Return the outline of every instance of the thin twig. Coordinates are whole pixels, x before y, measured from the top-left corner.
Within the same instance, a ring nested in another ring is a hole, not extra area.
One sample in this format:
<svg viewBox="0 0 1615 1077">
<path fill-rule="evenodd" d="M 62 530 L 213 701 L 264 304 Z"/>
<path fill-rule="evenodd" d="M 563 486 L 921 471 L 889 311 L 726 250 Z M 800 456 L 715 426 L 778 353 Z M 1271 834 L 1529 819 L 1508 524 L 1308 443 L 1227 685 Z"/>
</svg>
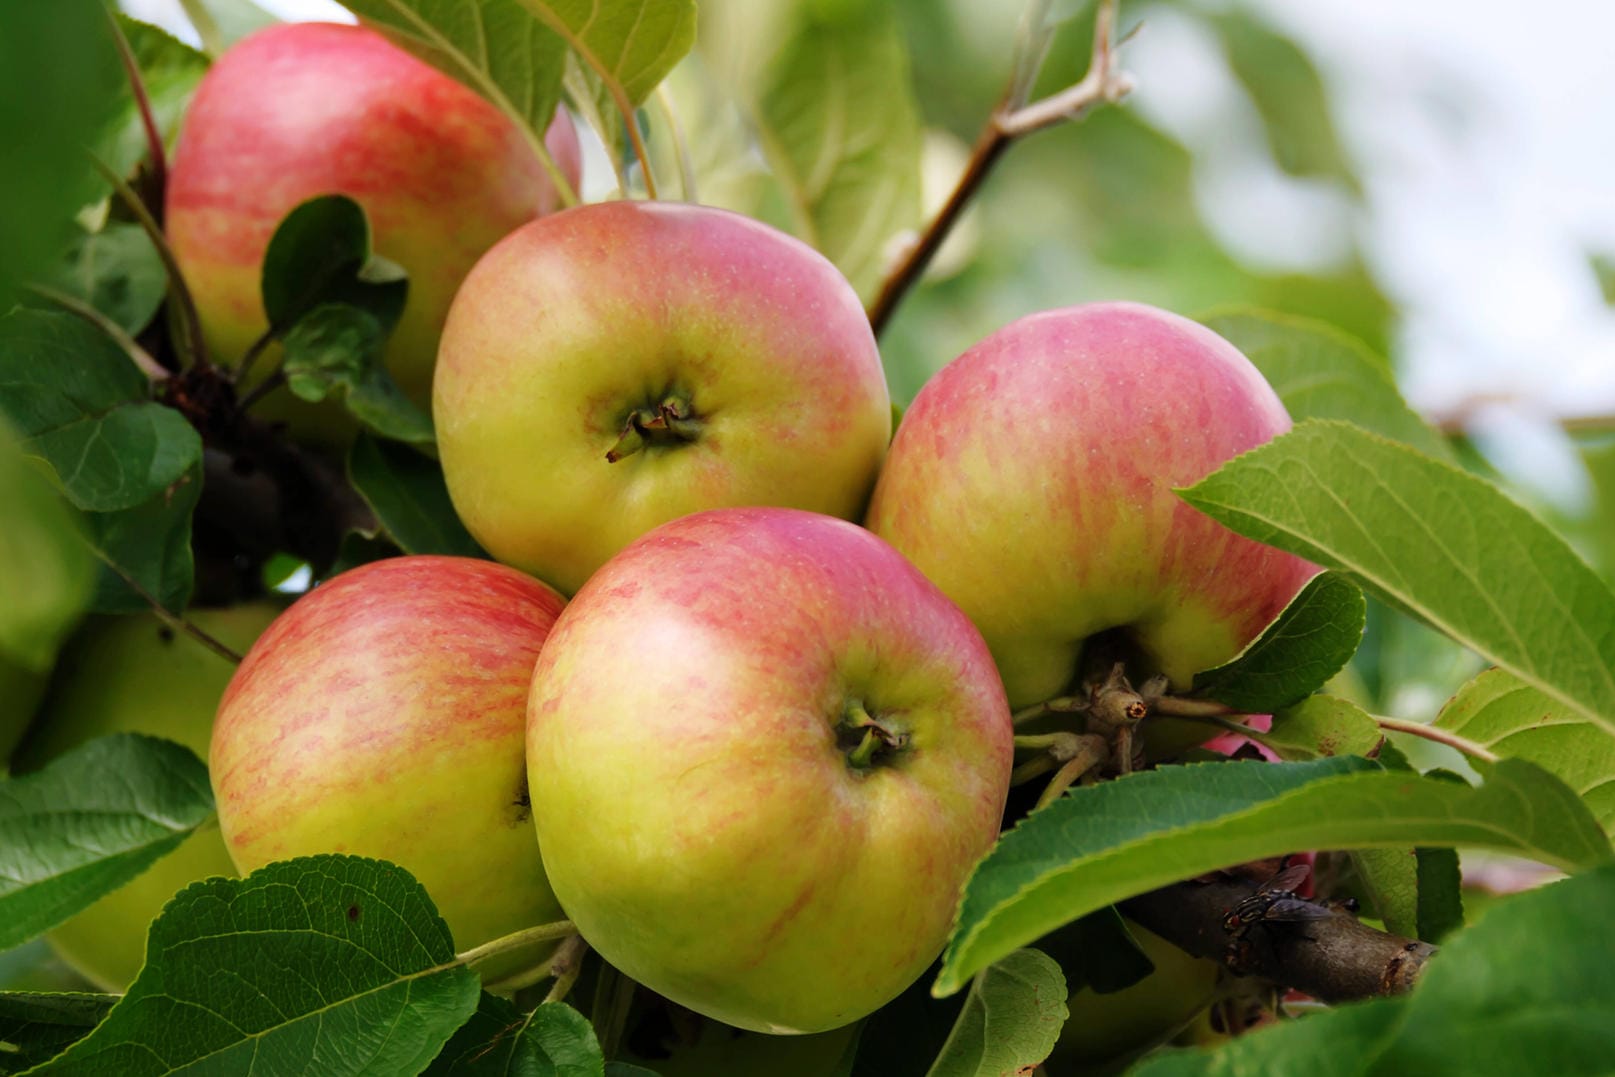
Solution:
<svg viewBox="0 0 1615 1077">
<path fill-rule="evenodd" d="M 46 285 L 28 284 L 27 289 L 95 326 L 113 339 L 139 369 L 153 382 L 162 382 L 172 375 L 119 324 L 91 305 L 76 297 Z"/>
<path fill-rule="evenodd" d="M 171 628 L 185 633 L 221 657 L 237 665 L 243 661 L 243 656 L 186 619 L 173 613 L 97 546 L 88 544 L 95 555 L 134 592 L 149 605 L 158 618 Z"/>
<path fill-rule="evenodd" d="M 1462 736 L 1447 730 L 1417 722 L 1375 715 L 1372 719 L 1383 729 L 1408 734 L 1448 746 L 1464 754 L 1489 763 L 1497 763 L 1501 758 L 1483 746 Z"/>
<path fill-rule="evenodd" d="M 282 333 L 275 327 L 271 325 L 251 343 L 234 370 L 234 378 L 238 384 L 243 383 L 249 371 L 259 357 L 268 347 L 279 339 Z"/>
<path fill-rule="evenodd" d="M 1117 11 L 1116 0 L 1101 0 L 1097 8 L 1094 35 L 1089 70 L 1079 82 L 1058 93 L 1026 105 L 999 117 L 999 124 L 1008 138 L 1020 137 L 1062 121 L 1079 119 L 1100 104 L 1117 102 L 1133 89 L 1134 83 L 1130 75 L 1115 68 L 1115 26 Z"/>
<path fill-rule="evenodd" d="M 1114 34 L 1117 0 L 1100 0 L 1097 11 L 1090 67 L 1083 79 L 1065 90 L 1031 104 L 1015 107 L 1014 92 L 1025 73 L 1012 74 L 1011 84 L 978 137 L 964 171 L 946 202 L 896 267 L 887 276 L 867 315 L 876 336 L 881 334 L 903 298 L 923 274 L 962 213 L 1005 150 L 1016 139 L 1065 119 L 1079 119 L 1097 105 L 1119 101 L 1134 88 L 1131 76 L 1115 67 Z"/>
<path fill-rule="evenodd" d="M 165 268 L 169 282 L 169 293 L 177 302 L 192 365 L 200 370 L 211 366 L 202 335 L 199 313 L 173 252 L 160 226 L 144 203 L 124 179 L 95 155 L 90 154 L 92 163 L 123 201 L 151 240 Z"/>
<path fill-rule="evenodd" d="M 287 380 L 284 368 L 276 370 L 241 398 L 237 406 L 238 410 L 244 412 L 270 392 L 284 384 Z"/>
<path fill-rule="evenodd" d="M 149 98 L 138 63 L 113 9 L 108 6 L 107 14 L 115 44 L 118 50 L 146 137 L 148 154 L 151 162 L 151 175 L 156 191 L 162 191 L 166 184 L 166 169 L 165 148 L 154 118 Z"/>
</svg>

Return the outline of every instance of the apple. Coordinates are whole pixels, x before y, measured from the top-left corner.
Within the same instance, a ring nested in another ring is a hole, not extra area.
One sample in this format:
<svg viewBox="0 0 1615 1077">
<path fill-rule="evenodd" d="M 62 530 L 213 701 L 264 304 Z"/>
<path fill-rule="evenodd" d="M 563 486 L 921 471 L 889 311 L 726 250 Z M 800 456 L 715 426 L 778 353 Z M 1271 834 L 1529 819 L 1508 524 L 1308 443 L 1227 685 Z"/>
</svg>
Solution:
<svg viewBox="0 0 1615 1077">
<path fill-rule="evenodd" d="M 1067 998 L 1068 1017 L 1053 1053 L 1045 1064 L 1051 1077 L 1087 1073 L 1101 1063 L 1115 1063 L 1144 1051 L 1176 1035 L 1217 998 L 1222 968 L 1215 960 L 1195 957 L 1134 922 L 1127 927 L 1155 969 L 1137 982 L 1119 990 L 1101 994 L 1086 985 Z M 1058 931 L 1034 944 L 1067 968 L 1079 968 L 1084 956 L 1071 948 Z"/>
<path fill-rule="evenodd" d="M 263 253 L 278 223 L 297 205 L 321 194 L 342 193 L 367 210 L 375 251 L 404 266 L 409 275 L 408 302 L 385 357 L 403 391 L 426 408 L 440 331 L 454 292 L 479 255 L 513 228 L 559 204 L 555 185 L 522 130 L 487 100 L 366 28 L 337 24 L 297 23 L 267 27 L 239 41 L 212 65 L 186 112 L 171 163 L 166 194 L 166 233 L 197 304 L 210 350 L 219 362 L 235 363 L 268 325 L 259 293 Z M 576 132 L 565 111 L 558 111 L 544 143 L 575 191 L 582 161 Z M 272 364 L 258 365 L 260 378 Z"/>
<path fill-rule="evenodd" d="M 25 666 L 5 652 L 0 651 L 0 763 L 8 761 L 32 720 L 47 683 L 46 675 Z"/>
<path fill-rule="evenodd" d="M 1162 673 L 1181 691 L 1196 673 L 1234 657 L 1278 614 L 1317 569 L 1298 558 L 1242 537 L 1184 503 L 1172 492 L 1290 428 L 1289 416 L 1271 387 L 1237 349 L 1205 327 L 1163 310 L 1133 303 L 1094 303 L 1027 316 L 992 334 L 946 366 L 921 390 L 901 423 L 872 499 L 866 524 L 911 560 L 972 618 L 992 649 L 1012 704 L 1017 709 L 1061 695 L 1078 679 L 1089 639 L 1119 629 L 1153 673 Z"/>
<path fill-rule="evenodd" d="M 186 634 L 176 632 L 152 614 L 91 618 L 71 640 L 59 658 L 46 705 L 17 758 L 18 769 L 35 769 L 87 740 L 114 733 L 133 732 L 166 737 L 205 757 L 215 710 L 235 668 L 226 660 Z M 124 991 L 142 965 L 148 926 L 175 893 L 198 879 L 236 873 L 216 827 L 201 828 L 143 874 L 55 928 L 45 937 L 65 962 L 98 987 L 110 991 Z M 187 619 L 234 650 L 244 651 L 281 610 L 276 603 L 261 601 L 223 609 L 188 610 Z"/>
<path fill-rule="evenodd" d="M 614 202 L 578 207 L 537 220 L 513 232 L 479 261 L 456 297 L 443 336 L 433 400 L 439 450 L 453 505 L 472 534 L 496 557 L 573 592 L 616 551 L 651 528 L 697 510 L 752 505 L 795 507 L 850 519 L 861 515 L 891 434 L 890 401 L 875 341 L 857 296 L 835 267 L 811 248 L 755 220 L 714 208 L 664 203 Z"/>
<path fill-rule="evenodd" d="M 556 895 L 588 943 L 624 974 L 688 1009 L 740 1028 L 773 1033 L 820 1032 L 858 1020 L 894 997 L 921 974 L 947 939 L 964 880 L 997 837 L 1010 775 L 1013 737 L 1002 689 L 980 635 L 962 614 L 891 548 L 854 524 L 796 509 L 756 508 L 702 512 L 659 527 L 627 547 L 592 577 L 562 614 L 534 672 L 528 708 L 527 757 L 539 846 Z"/>
<path fill-rule="evenodd" d="M 407 869 L 425 886 L 461 950 L 563 916 L 545 877 L 529 816 L 527 776 L 523 763 L 525 703 L 533 665 L 564 601 L 549 587 L 505 566 L 466 557 L 412 556 L 374 562 L 341 574 L 303 596 L 271 626 L 244 657 L 220 703 L 208 756 L 223 838 L 237 868 L 244 874 L 269 862 L 322 853 L 347 853 L 389 860 Z M 479 968 L 490 981 L 533 966 L 554 947 L 547 945 L 489 959 Z"/>
</svg>

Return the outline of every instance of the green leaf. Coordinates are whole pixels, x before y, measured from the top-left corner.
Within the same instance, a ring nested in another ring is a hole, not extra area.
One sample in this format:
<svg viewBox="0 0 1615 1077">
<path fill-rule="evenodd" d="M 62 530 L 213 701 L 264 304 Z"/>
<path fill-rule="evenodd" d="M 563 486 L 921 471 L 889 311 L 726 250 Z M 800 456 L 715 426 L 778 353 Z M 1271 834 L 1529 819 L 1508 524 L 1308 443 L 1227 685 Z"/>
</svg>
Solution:
<svg viewBox="0 0 1615 1077">
<path fill-rule="evenodd" d="M 191 539 L 191 520 L 202 490 L 201 469 L 199 465 L 169 488 L 134 508 L 112 513 L 85 513 L 82 519 L 86 543 L 102 563 L 89 608 L 94 612 L 119 613 L 148 609 L 148 594 L 168 610 L 178 613 L 188 604 L 194 583 L 195 570 Z"/>
<path fill-rule="evenodd" d="M 1606 580 L 1615 582 L 1615 441 L 1607 443 L 1581 446 L 1582 459 L 1593 487 L 1595 503 L 1592 510 L 1589 528 L 1594 547 L 1591 555 Z"/>
<path fill-rule="evenodd" d="M 1427 942 L 1438 943 L 1463 926 L 1464 920 L 1460 863 L 1456 850 L 1449 848 L 1416 848 L 1418 905 L 1416 931 L 1407 933 Z"/>
<path fill-rule="evenodd" d="M 201 461 L 202 440 L 179 412 L 150 400 L 147 380 L 109 337 L 83 320 L 62 312 L 19 308 L 0 320 L 0 410 L 21 434 L 23 451 L 50 464 L 69 500 L 81 509 L 102 513 L 135 507 L 179 480 Z"/>
<path fill-rule="evenodd" d="M 792 232 L 827 255 L 867 302 L 878 288 L 894 239 L 920 225 L 921 120 L 909 76 L 909 60 L 901 30 L 888 2 L 863 4 L 798 5 L 789 24 L 772 27 L 768 53 L 761 63 L 750 62 L 764 46 L 738 39 L 756 34 L 749 20 L 715 34 L 708 53 L 728 81 L 757 134 L 760 146 L 784 192 Z M 739 14 L 725 11 L 727 18 L 751 20 L 760 17 L 745 5 L 731 5 Z"/>
<path fill-rule="evenodd" d="M 1361 895 L 1372 914 L 1382 921 L 1387 931 L 1413 938 L 1419 938 L 1418 925 L 1419 892 L 1417 850 L 1408 844 L 1392 847 L 1354 850 L 1350 855 L 1361 884 Z"/>
<path fill-rule="evenodd" d="M 590 1021 L 565 1003 L 543 1003 L 530 1013 L 522 1013 L 511 1000 L 482 992 L 476 1011 L 468 1022 L 458 1030 L 426 1072 L 427 1077 L 603 1077 L 604 1060 Z"/>
<path fill-rule="evenodd" d="M 372 253 L 370 225 L 361 205 L 345 195 L 328 195 L 307 200 L 295 208 L 279 223 L 266 249 L 261 278 L 262 301 L 272 327 L 285 334 L 316 308 L 328 304 L 344 304 L 364 310 L 375 318 L 383 335 L 395 326 L 404 308 L 409 284 L 400 266 Z"/>
<path fill-rule="evenodd" d="M 420 1073 L 476 1007 L 480 982 L 474 972 L 455 964 L 451 936 L 423 888 L 405 870 L 381 861 L 330 854 L 271 864 L 242 879 L 213 878 L 194 884 L 175 896 L 149 930 L 146 965 L 101 1026 L 51 1064 L 52 1077 L 77 1075 L 143 1077 L 174 1073 L 317 1073 L 323 1076 Z"/>
<path fill-rule="evenodd" d="M 216 56 L 248 34 L 280 22 L 278 18 L 249 0 L 179 0 L 209 53 Z"/>
<path fill-rule="evenodd" d="M 7 423 L 0 419 L 0 504 L 6 507 L 6 524 L 0 528 L 0 656 L 9 656 L 32 671 L 44 672 L 88 602 L 96 569 L 84 546 L 72 512 L 61 501 L 47 479 L 26 461 Z"/>
<path fill-rule="evenodd" d="M 1615 834 L 1615 735 L 1567 706 L 1502 670 L 1492 668 L 1465 685 L 1445 706 L 1433 725 L 1457 734 L 1500 755 L 1528 759 L 1556 775 L 1581 796 L 1607 833 Z"/>
<path fill-rule="evenodd" d="M 1573 793 L 1542 769 L 1519 759 L 1482 766 L 1486 784 L 1474 789 L 1437 778 L 1387 771 L 1360 757 L 1345 756 L 1300 763 L 1231 762 L 1165 767 L 1095 786 L 1074 789 L 1003 836 L 968 881 L 955 932 L 933 991 L 942 994 L 957 990 L 976 971 L 1066 922 L 1127 897 L 1229 865 L 1305 849 L 1349 849 L 1402 844 L 1459 845 L 1502 850 L 1566 869 L 1595 865 L 1612 857 L 1609 841 Z"/>
<path fill-rule="evenodd" d="M 1336 1008 L 1298 1021 L 1281 1022 L 1229 1041 L 1217 1049 L 1160 1054 L 1130 1072 L 1138 1077 L 1183 1077 L 1303 1072 L 1321 1077 L 1429 1073 L 1472 1074 L 1553 1074 L 1557 1077 L 1606 1075 L 1615 1052 L 1615 963 L 1608 958 L 1609 910 L 1615 907 L 1615 868 L 1604 868 L 1508 898 L 1473 927 L 1455 936 L 1428 966 L 1411 995 Z"/>
<path fill-rule="evenodd" d="M 1238 532 L 1347 573 L 1371 594 L 1425 622 L 1615 733 L 1615 595 L 1560 537 L 1486 481 L 1344 423 L 1311 419 L 1270 443 L 1237 458 L 1181 494 L 1185 500 Z"/>
<path fill-rule="evenodd" d="M 1276 391 L 1295 422 L 1313 418 L 1345 420 L 1418 449 L 1437 459 L 1451 460 L 1452 453 L 1447 441 L 1406 404 L 1395 384 L 1386 361 L 1357 340 L 1325 322 L 1250 308 L 1236 307 L 1216 310 L 1198 320 L 1233 343 L 1250 359 Z"/>
<path fill-rule="evenodd" d="M 1137 983 L 1154 971 L 1155 965 L 1139 944 L 1115 907 L 1108 906 L 1070 923 L 1037 940 L 1034 948 L 1055 960 L 1064 973 L 1068 996 L 1088 987 L 1097 993 L 1113 993 Z"/>
<path fill-rule="evenodd" d="M 285 372 L 290 390 L 300 398 L 315 403 L 334 393 L 340 395 L 348 410 L 367 427 L 385 437 L 418 444 L 431 444 L 435 437 L 431 418 L 406 396 L 386 368 L 381 354 L 386 337 L 384 327 L 371 313 L 351 305 L 334 303 L 317 307 L 302 316 L 283 339 Z"/>
<path fill-rule="evenodd" d="M 140 225 L 117 221 L 108 223 L 100 232 L 77 234 L 56 265 L 39 282 L 84 301 L 134 336 L 148 325 L 166 296 L 168 282 L 165 269 L 150 239 Z"/>
<path fill-rule="evenodd" d="M 695 43 L 696 5 L 692 0 L 522 0 L 521 4 L 544 21 L 629 108 L 640 105 Z"/>
<path fill-rule="evenodd" d="M 1290 761 L 1301 761 L 1324 757 L 1373 754 L 1383 738 L 1376 722 L 1362 710 L 1348 701 L 1320 693 L 1275 713 L 1269 732 L 1251 734 L 1281 758 Z"/>
<path fill-rule="evenodd" d="M 1264 125 L 1269 146 L 1278 165 L 1287 173 L 1300 176 L 1318 176 L 1342 180 L 1351 190 L 1357 190 L 1357 181 L 1334 126 L 1323 81 L 1308 55 L 1297 44 L 1248 12 L 1236 10 L 1208 19 L 1220 39 L 1232 71 L 1249 94 Z"/>
<path fill-rule="evenodd" d="M 1057 962 L 1036 950 L 1016 950 L 976 974 L 963 1009 L 946 1044 L 928 1073 L 928 1077 L 987 1077 L 1024 1072 L 1046 1059 L 1053 1049 L 1067 1017 L 1065 979 Z"/>
<path fill-rule="evenodd" d="M 541 150 L 559 99 L 565 43 L 532 11 L 526 9 L 519 0 L 340 0 L 348 10 L 407 50 L 478 92 L 525 129 L 535 150 Z"/>
<path fill-rule="evenodd" d="M 133 734 L 121 734 L 95 739 L 59 757 L 41 770 L 0 782 L 0 950 L 7 949 L 49 929 L 142 873 L 212 815 L 213 801 L 205 765 L 188 750 L 172 742 Z"/>
<path fill-rule="evenodd" d="M 596 133 L 612 161 L 622 163 L 628 151 L 625 121 L 612 98 L 610 90 L 598 74 L 583 64 L 575 53 L 568 51 L 565 58 L 562 84 L 565 95 L 572 107 Z"/>
<path fill-rule="evenodd" d="M 891 1001 L 864 1020 L 859 1027 L 847 1077 L 926 1077 L 929 1065 L 952 1035 L 965 1001 L 964 993 L 945 999 L 932 998 L 928 986 L 936 967 L 932 968 Z"/>
<path fill-rule="evenodd" d="M 374 512 L 385 531 L 405 552 L 413 554 L 442 554 L 475 557 L 486 556 L 455 514 L 438 462 L 401 446 L 360 434 L 350 452 L 348 467 L 350 481 Z"/>
<path fill-rule="evenodd" d="M 118 996 L 98 994 L 27 992 L 0 992 L 0 1074 L 15 1074 L 48 1060 L 91 1031 L 112 1007 Z"/>
<path fill-rule="evenodd" d="M 105 5 L 97 0 L 58 0 L 52 3 L 0 3 L 0 102 L 0 146 L 4 146 L 7 166 L 0 169 L 0 312 L 11 306 L 20 283 L 36 276 L 73 232 L 72 215 L 95 196 L 97 182 L 84 150 L 105 122 L 108 104 L 122 92 L 123 76 L 107 22 Z"/>
<path fill-rule="evenodd" d="M 1601 252 L 1588 254 L 1588 262 L 1606 304 L 1615 308 L 1615 257 Z"/>
<path fill-rule="evenodd" d="M 1325 572 L 1313 578 L 1256 640 L 1230 662 L 1196 676 L 1192 694 L 1227 704 L 1244 713 L 1268 713 L 1293 704 L 1321 688 L 1346 665 L 1361 643 L 1366 612 L 1365 600 L 1360 590 L 1342 574 Z"/>
</svg>

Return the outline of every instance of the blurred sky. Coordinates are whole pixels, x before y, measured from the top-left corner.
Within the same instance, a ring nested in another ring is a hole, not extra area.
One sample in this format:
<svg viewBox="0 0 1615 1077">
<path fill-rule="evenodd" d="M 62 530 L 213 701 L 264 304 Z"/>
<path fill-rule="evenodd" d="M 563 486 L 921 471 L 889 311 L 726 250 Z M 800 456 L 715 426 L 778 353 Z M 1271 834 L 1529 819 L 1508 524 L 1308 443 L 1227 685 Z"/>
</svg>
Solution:
<svg viewBox="0 0 1615 1077">
<path fill-rule="evenodd" d="M 1190 19 L 1156 8 L 1123 55 L 1141 85 L 1131 104 L 1195 150 L 1200 208 L 1227 247 L 1256 267 L 1304 269 L 1326 265 L 1358 241 L 1403 316 L 1394 354 L 1402 387 L 1417 408 L 1436 417 L 1465 412 L 1493 461 L 1554 501 L 1572 505 L 1585 494 L 1585 479 L 1567 443 L 1546 420 L 1552 416 L 1615 414 L 1615 312 L 1606 304 L 1587 258 L 1597 252 L 1615 259 L 1615 61 L 1615 4 L 1605 0 L 1541 0 L 1529 8 L 1499 0 L 1250 0 L 1307 47 L 1329 83 L 1336 116 L 1366 187 L 1367 213 L 1325 184 L 1295 180 L 1281 173 L 1267 155 L 1254 110 L 1225 67 L 1216 44 Z M 327 0 L 258 0 L 286 17 L 346 18 L 342 9 Z M 132 14 L 182 30 L 177 0 L 124 0 Z M 1004 19 L 1012 24 L 1020 4 L 1002 0 Z"/>
</svg>

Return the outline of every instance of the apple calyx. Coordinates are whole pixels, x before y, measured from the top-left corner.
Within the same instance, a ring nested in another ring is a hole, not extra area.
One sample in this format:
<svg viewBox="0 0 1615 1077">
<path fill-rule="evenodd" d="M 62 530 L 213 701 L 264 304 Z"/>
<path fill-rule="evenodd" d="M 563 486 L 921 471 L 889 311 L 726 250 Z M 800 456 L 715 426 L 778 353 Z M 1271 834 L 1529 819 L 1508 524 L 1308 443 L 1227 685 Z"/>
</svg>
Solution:
<svg viewBox="0 0 1615 1077">
<path fill-rule="evenodd" d="M 909 746 L 907 733 L 870 715 L 862 701 L 854 700 L 848 702 L 841 721 L 836 728 L 838 748 L 844 751 L 850 768 L 856 771 L 867 771 L 882 765 L 888 765 Z"/>
<path fill-rule="evenodd" d="M 694 413 L 689 401 L 677 395 L 670 395 L 654 406 L 640 407 L 630 412 L 618 440 L 606 454 L 607 462 L 614 463 L 651 446 L 669 446 L 697 440 L 704 424 Z"/>
</svg>

